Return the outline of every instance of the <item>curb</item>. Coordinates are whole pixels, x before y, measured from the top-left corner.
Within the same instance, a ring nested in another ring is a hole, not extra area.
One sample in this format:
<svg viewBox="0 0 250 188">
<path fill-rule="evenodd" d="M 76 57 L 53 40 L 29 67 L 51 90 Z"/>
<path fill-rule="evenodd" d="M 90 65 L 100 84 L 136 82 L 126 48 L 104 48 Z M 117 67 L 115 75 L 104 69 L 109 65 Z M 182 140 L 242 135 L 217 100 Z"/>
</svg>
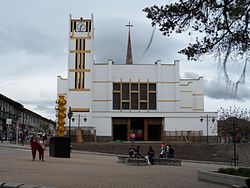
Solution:
<svg viewBox="0 0 250 188">
<path fill-rule="evenodd" d="M 246 186 L 246 179 L 249 179 L 246 177 L 237 176 L 233 175 L 229 175 L 215 172 L 216 171 L 199 170 L 198 171 L 198 180 L 208 181 L 209 182 L 218 183 L 231 186 L 237 186 L 242 187 Z"/>
<path fill-rule="evenodd" d="M 13 182 L 6 182 L 0 181 L 0 188 L 55 188 L 53 187 L 38 185 L 34 185 L 21 183 Z"/>
<path fill-rule="evenodd" d="M 10 182 L 4 182 L 0 181 L 0 188 L 55 188 L 53 187 L 48 186 L 36 185 L 26 184 L 22 183 Z"/>
</svg>

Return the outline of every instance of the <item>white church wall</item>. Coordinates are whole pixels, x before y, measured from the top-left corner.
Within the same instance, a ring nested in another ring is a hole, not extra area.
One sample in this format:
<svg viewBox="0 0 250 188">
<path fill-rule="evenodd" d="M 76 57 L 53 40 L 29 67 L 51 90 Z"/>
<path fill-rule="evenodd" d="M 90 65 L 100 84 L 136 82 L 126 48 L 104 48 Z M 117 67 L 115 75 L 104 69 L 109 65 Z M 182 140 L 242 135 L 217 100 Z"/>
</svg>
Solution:
<svg viewBox="0 0 250 188">
<path fill-rule="evenodd" d="M 91 97 L 91 93 L 88 91 L 83 92 L 79 91 L 72 91 L 71 93 L 70 91 L 68 95 L 69 101 L 68 105 L 70 105 L 75 108 L 90 108 L 91 106 L 91 101 L 89 100 Z"/>
<path fill-rule="evenodd" d="M 193 101 L 194 105 L 193 103 L 195 111 L 204 111 L 204 95 L 193 95 Z"/>
<path fill-rule="evenodd" d="M 93 68 L 92 78 L 94 83 L 95 82 L 99 82 L 97 81 L 103 82 L 107 82 L 108 80 L 108 67 L 105 63 L 105 65 L 95 65 L 91 68 Z"/>
<path fill-rule="evenodd" d="M 109 102 L 95 101 L 93 101 L 92 105 L 92 109 L 94 112 L 99 111 L 104 111 L 105 112 L 109 110 Z"/>
<path fill-rule="evenodd" d="M 158 91 L 159 95 L 158 101 L 159 100 L 178 100 L 180 99 L 176 99 L 176 85 L 174 84 L 161 84 L 161 90 Z"/>
<path fill-rule="evenodd" d="M 93 125 L 96 129 L 96 135 L 99 136 L 111 136 L 112 134 L 112 122 L 110 117 L 101 117 L 93 116 L 92 123 Z"/>
<path fill-rule="evenodd" d="M 122 81 L 126 82 L 130 82 L 128 81 L 131 80 L 131 82 L 138 82 L 139 79 L 140 81 L 141 82 L 145 82 L 149 81 L 150 82 L 156 82 L 157 80 L 157 73 L 156 75 L 157 66 L 155 65 L 113 65 L 112 68 L 112 80 L 119 83 L 122 77 Z"/>
<path fill-rule="evenodd" d="M 85 59 L 85 69 L 90 69 L 91 70 L 92 69 L 93 59 L 91 54 L 87 53 L 86 52 Z"/>
<path fill-rule="evenodd" d="M 180 111 L 193 111 L 193 99 L 192 101 L 193 93 L 190 91 L 180 91 Z"/>
<path fill-rule="evenodd" d="M 92 91 L 93 99 L 94 100 L 112 100 L 108 98 L 108 92 L 111 92 L 109 91 L 108 90 L 108 83 L 93 83 L 92 88 L 93 86 L 93 93 Z"/>
<path fill-rule="evenodd" d="M 92 117 L 91 117 L 90 113 L 74 112 L 73 113 L 73 114 L 71 122 L 71 126 L 72 128 L 81 127 L 91 127 L 92 125 L 91 121 Z M 68 117 L 66 121 L 66 126 L 68 126 Z M 84 121 L 84 118 L 86 118 L 86 121 Z M 74 122 L 73 120 L 74 118 Z"/>
<path fill-rule="evenodd" d="M 58 76 L 57 79 L 57 93 L 58 95 L 63 94 L 65 95 L 67 93 L 68 87 L 68 80 L 66 79 L 62 79 L 62 77 Z"/>
<path fill-rule="evenodd" d="M 200 77 L 197 79 L 192 80 L 192 87 L 194 94 L 204 94 L 204 81 L 203 77 Z"/>
<path fill-rule="evenodd" d="M 176 68 L 175 64 L 162 64 L 160 68 L 161 70 L 161 82 L 176 82 L 177 80 L 176 75 L 177 77 L 176 73 L 177 75 L 177 71 L 180 71 Z"/>
<path fill-rule="evenodd" d="M 68 56 L 70 62 L 75 62 L 75 54 L 73 53 L 69 53 Z M 75 64 L 71 63 L 68 64 L 69 67 L 67 68 L 71 69 L 75 69 Z"/>
<path fill-rule="evenodd" d="M 176 104 L 178 101 L 174 102 L 176 101 L 168 102 L 159 102 L 158 100 L 157 105 L 157 112 L 175 112 Z"/>
<path fill-rule="evenodd" d="M 176 110 L 176 103 L 179 102 L 177 98 L 176 100 L 176 90 L 175 92 L 176 87 L 175 83 L 159 83 L 157 94 L 157 111 L 160 112 L 175 112 Z"/>
<path fill-rule="evenodd" d="M 85 72 L 85 76 L 84 79 L 85 77 L 84 82 L 84 86 L 85 84 L 84 88 L 87 89 L 91 89 L 92 87 L 92 77 L 91 72 Z"/>
</svg>

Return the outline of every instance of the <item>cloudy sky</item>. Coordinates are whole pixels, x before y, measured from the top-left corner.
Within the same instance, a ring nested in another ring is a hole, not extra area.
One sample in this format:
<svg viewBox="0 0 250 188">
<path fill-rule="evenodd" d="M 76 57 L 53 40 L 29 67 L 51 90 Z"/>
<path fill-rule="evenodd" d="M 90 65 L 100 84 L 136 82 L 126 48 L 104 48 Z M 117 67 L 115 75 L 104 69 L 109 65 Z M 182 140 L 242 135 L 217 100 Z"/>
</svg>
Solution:
<svg viewBox="0 0 250 188">
<path fill-rule="evenodd" d="M 226 85 L 224 80 L 223 73 L 212 57 L 202 57 L 200 61 L 196 62 L 188 62 L 185 57 L 176 52 L 189 43 L 193 38 L 185 34 L 168 37 L 162 36 L 158 29 L 155 30 L 153 41 L 148 51 L 144 57 L 140 59 L 150 39 L 153 29 L 150 23 L 142 9 L 155 4 L 162 5 L 170 1 L 150 1 L 142 0 L 138 1 L 130 0 L 123 1 L 111 0 L 101 1 L 93 0 L 89 1 L 83 0 L 45 0 L 41 1 L 35 0 L 0 0 L 0 89 L 0 93 L 21 103 L 27 108 L 32 110 L 48 118 L 55 119 L 55 115 L 54 109 L 56 97 L 57 75 L 66 77 L 67 63 L 68 32 L 69 24 L 69 13 L 74 18 L 84 17 L 89 18 L 94 15 L 95 38 L 94 41 L 96 62 L 105 62 L 111 58 L 117 63 L 125 63 L 127 36 L 127 29 L 125 26 L 130 21 L 134 26 L 131 30 L 134 63 L 152 63 L 159 59 L 164 63 L 172 63 L 178 58 L 181 62 L 181 77 L 191 77 L 197 74 L 204 76 L 205 80 L 205 111 L 216 111 L 222 106 L 227 108 L 234 105 L 246 108 L 250 107 L 250 90 L 249 86 L 250 72 L 247 68 L 246 84 L 240 87 L 238 93 L 236 101 L 233 99 L 232 88 Z M 235 64 L 228 67 L 232 80 L 237 80 L 240 72 L 244 67 L 240 64 Z"/>
</svg>

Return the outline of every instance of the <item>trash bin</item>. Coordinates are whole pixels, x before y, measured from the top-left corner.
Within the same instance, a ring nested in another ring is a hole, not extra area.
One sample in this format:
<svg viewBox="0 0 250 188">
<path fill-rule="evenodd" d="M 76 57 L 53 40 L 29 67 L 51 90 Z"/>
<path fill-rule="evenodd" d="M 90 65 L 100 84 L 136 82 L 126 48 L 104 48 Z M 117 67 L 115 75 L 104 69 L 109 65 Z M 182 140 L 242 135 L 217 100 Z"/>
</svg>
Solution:
<svg viewBox="0 0 250 188">
<path fill-rule="evenodd" d="M 70 158 L 70 142 L 71 144 L 70 139 L 69 137 L 61 136 L 54 136 L 56 137 L 51 137 L 50 140 L 49 155 L 52 157 L 69 158 Z"/>
</svg>

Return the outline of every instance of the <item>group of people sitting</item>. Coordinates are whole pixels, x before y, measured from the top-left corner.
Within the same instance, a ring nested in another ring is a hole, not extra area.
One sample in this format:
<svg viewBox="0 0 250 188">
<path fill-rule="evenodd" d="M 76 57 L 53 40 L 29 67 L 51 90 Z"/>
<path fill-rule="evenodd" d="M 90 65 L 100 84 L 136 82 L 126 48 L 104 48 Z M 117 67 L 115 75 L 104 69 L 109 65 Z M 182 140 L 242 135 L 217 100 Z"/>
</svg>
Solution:
<svg viewBox="0 0 250 188">
<path fill-rule="evenodd" d="M 174 158 L 175 154 L 174 147 L 173 149 L 172 145 L 168 144 L 166 146 L 163 142 L 161 145 L 160 154 L 159 158 Z"/>
<path fill-rule="evenodd" d="M 153 164 L 154 158 L 155 153 L 152 147 L 150 146 L 149 145 L 148 151 L 146 155 L 147 156 L 143 156 L 140 152 L 140 147 L 139 145 L 135 148 L 133 144 L 132 146 L 128 151 L 130 157 L 135 158 L 146 158 L 148 162 L 148 164 Z M 170 145 L 165 145 L 163 142 L 160 146 L 160 153 L 159 158 L 174 158 L 175 154 L 174 148 Z"/>
</svg>

